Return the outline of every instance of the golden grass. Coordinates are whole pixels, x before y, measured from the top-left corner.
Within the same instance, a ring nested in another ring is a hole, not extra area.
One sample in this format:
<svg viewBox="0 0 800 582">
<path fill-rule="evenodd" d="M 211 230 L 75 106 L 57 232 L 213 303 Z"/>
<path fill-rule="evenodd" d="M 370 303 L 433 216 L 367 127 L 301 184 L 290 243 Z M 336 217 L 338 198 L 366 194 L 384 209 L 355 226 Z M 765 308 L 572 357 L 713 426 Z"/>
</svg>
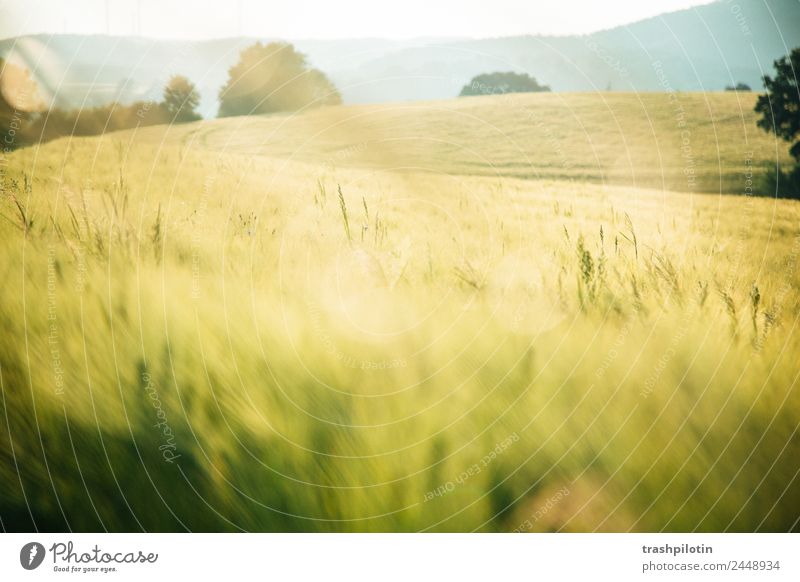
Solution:
<svg viewBox="0 0 800 582">
<path fill-rule="evenodd" d="M 744 194 L 741 175 L 752 167 L 760 179 L 763 173 L 791 160 L 785 143 L 755 127 L 755 93 L 703 93 L 513 94 L 497 97 L 474 97 L 448 101 L 323 108 L 300 115 L 280 115 L 217 121 L 174 127 L 165 139 L 189 147 L 312 162 L 328 168 L 352 166 L 388 170 L 412 169 L 451 174 L 584 181 L 692 192 Z M 166 137 L 160 128 L 142 130 L 140 138 L 159 143 Z"/>
<path fill-rule="evenodd" d="M 0 368 L 2 383 L 2 519 L 5 528 L 134 530 L 470 531 L 785 530 L 798 528 L 798 343 L 800 208 L 797 203 L 752 197 L 703 195 L 612 184 L 634 178 L 651 184 L 677 167 L 654 164 L 647 133 L 633 115 L 617 134 L 607 133 L 608 111 L 588 95 L 521 97 L 519 108 L 551 117 L 566 102 L 600 150 L 586 170 L 559 168 L 552 144 L 517 124 L 503 97 L 406 106 L 332 108 L 302 116 L 227 120 L 56 142 L 12 155 L 5 178 L 0 235 L 3 239 Z M 725 181 L 744 192 L 747 165 L 733 136 L 740 121 L 732 96 L 680 96 L 698 112 L 707 99 L 715 113 Z M 719 181 L 712 141 L 697 126 L 692 137 L 703 184 Z M 583 159 L 587 150 L 578 124 L 565 116 L 557 122 L 569 159 Z M 652 105 L 663 160 L 680 138 L 663 107 Z M 663 103 L 663 95 L 609 95 L 614 110 L 634 112 L 639 103 Z M 769 139 L 747 126 L 755 166 L 768 160 Z M 519 154 L 491 128 L 513 132 L 526 148 Z M 617 163 L 621 138 L 631 145 L 631 162 Z"/>
</svg>

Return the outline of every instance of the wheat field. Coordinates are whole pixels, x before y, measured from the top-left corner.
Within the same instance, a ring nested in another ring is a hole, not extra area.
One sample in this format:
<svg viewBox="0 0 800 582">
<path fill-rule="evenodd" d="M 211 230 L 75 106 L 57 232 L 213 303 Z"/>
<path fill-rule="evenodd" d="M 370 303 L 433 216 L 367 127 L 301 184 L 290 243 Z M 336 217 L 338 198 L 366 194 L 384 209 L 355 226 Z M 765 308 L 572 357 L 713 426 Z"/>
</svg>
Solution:
<svg viewBox="0 0 800 582">
<path fill-rule="evenodd" d="M 784 146 L 757 129 L 748 94 L 646 94 L 495 96 L 423 104 L 325 108 L 300 114 L 218 120 L 61 140 L 11 153 L 3 164 L 0 377 L 2 385 L 0 516 L 4 530 L 155 531 L 797 531 L 800 514 L 800 397 L 798 393 L 800 204 L 774 198 L 760 186 L 762 175 L 787 158 Z"/>
</svg>

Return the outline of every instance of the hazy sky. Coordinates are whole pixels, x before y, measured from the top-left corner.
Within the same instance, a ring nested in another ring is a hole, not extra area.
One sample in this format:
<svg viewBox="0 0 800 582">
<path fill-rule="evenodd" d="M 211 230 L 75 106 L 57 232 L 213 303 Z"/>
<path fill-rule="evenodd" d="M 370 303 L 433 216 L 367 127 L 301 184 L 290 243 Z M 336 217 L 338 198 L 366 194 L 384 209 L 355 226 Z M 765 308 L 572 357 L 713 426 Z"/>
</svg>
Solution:
<svg viewBox="0 0 800 582">
<path fill-rule="evenodd" d="M 584 33 L 631 22 L 661 13 L 706 3 L 710 0 L 393 0 L 386 2 L 375 0 L 46 0 L 0 0 L 0 36 L 6 37 L 37 32 L 62 33 L 103 33 L 189 39 L 243 35 L 294 38 L 348 38 L 367 37 L 410 38 L 428 36 L 456 36 L 479 37 L 525 34 L 561 34 Z"/>
</svg>

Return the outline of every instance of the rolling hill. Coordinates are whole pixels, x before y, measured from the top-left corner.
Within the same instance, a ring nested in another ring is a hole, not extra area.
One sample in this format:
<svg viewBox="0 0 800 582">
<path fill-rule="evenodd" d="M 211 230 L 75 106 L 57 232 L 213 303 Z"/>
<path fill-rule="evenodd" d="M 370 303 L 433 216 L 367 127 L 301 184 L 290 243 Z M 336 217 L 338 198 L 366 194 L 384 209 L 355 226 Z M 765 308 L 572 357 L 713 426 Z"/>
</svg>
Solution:
<svg viewBox="0 0 800 582">
<path fill-rule="evenodd" d="M 414 103 L 329 107 L 303 113 L 223 119 L 170 127 L 166 134 L 161 126 L 136 131 L 139 140 L 182 144 L 186 148 L 306 162 L 333 173 L 338 167 L 353 167 L 395 172 L 409 170 L 442 174 L 531 179 L 548 179 L 648 187 L 676 191 L 745 194 L 746 174 L 755 175 L 756 194 L 769 195 L 762 187 L 762 177 L 779 163 L 789 162 L 786 144 L 757 128 L 753 93 L 705 93 L 517 94 Z"/>
</svg>

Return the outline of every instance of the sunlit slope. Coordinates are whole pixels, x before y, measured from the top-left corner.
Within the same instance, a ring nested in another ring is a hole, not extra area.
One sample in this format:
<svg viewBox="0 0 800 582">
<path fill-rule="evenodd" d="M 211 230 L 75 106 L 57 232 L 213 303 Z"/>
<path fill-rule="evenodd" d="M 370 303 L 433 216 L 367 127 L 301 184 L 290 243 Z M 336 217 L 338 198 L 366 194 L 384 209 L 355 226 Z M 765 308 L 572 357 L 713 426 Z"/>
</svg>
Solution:
<svg viewBox="0 0 800 582">
<path fill-rule="evenodd" d="M 786 144 L 756 128 L 755 93 L 598 93 L 594 94 L 536 94 L 478 97 L 422 103 L 326 108 L 301 114 L 226 119 L 174 127 L 168 133 L 167 141 L 183 143 L 187 147 L 308 161 L 331 168 L 355 166 L 394 170 L 411 169 L 437 173 L 603 182 L 691 192 L 745 193 L 745 174 L 752 168 L 757 192 L 764 194 L 763 176 L 779 162 L 789 161 Z M 138 132 L 145 138 L 159 143 L 164 139 L 163 128 L 151 128 Z"/>
</svg>

